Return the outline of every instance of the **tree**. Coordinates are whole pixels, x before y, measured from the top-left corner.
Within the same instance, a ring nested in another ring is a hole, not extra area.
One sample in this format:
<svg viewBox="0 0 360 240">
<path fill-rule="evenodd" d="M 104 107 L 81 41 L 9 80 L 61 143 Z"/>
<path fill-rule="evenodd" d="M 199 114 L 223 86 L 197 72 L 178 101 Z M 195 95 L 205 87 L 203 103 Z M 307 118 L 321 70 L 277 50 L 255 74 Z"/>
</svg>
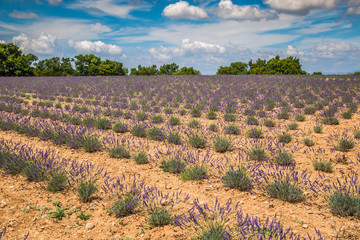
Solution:
<svg viewBox="0 0 360 240">
<path fill-rule="evenodd" d="M 98 75 L 99 71 L 99 67 L 101 63 L 101 58 L 92 54 L 88 54 L 84 55 L 80 54 L 80 55 L 75 56 L 75 63 L 76 69 L 79 73 L 80 75 L 85 76 L 94 76 Z"/>
<path fill-rule="evenodd" d="M 128 69 L 122 66 L 124 65 L 120 62 L 109 60 L 104 60 L 106 61 L 101 61 L 98 74 L 101 75 L 105 76 L 114 75 L 112 76 L 121 75 L 126 75 L 128 71 Z"/>
<path fill-rule="evenodd" d="M 36 56 L 30 53 L 26 55 L 24 55 L 18 46 L 12 43 L 0 43 L 0 76 L 34 76 L 34 69 L 32 63 L 38 59 Z"/>
<path fill-rule="evenodd" d="M 34 64 L 36 66 L 35 71 L 36 76 L 62 76 L 73 75 L 74 71 L 74 70 L 71 64 L 71 60 L 68 58 L 64 58 L 60 59 L 59 57 L 52 57 L 52 58 L 41 60 Z"/>
<path fill-rule="evenodd" d="M 135 76 L 138 75 L 154 75 L 158 74 L 157 66 L 155 65 L 153 65 L 148 67 L 144 67 L 140 65 L 138 65 L 138 69 L 134 68 L 131 68 L 130 76 L 131 75 Z"/>
<path fill-rule="evenodd" d="M 233 75 L 248 74 L 248 66 L 250 66 L 246 63 L 240 62 L 234 62 L 229 65 L 231 66 L 220 66 L 217 72 L 217 75 Z"/>
<path fill-rule="evenodd" d="M 192 67 L 187 67 L 185 66 L 183 67 L 174 74 L 179 75 L 201 75 L 201 72 L 198 70 L 196 70 Z"/>
<path fill-rule="evenodd" d="M 266 64 L 267 64 L 265 59 L 261 59 L 259 58 L 254 64 L 251 58 L 248 64 L 250 68 L 249 72 L 251 73 L 249 74 L 266 74 Z"/>
<path fill-rule="evenodd" d="M 161 66 L 160 67 L 158 74 L 159 75 L 172 75 L 176 74 L 176 73 L 179 68 L 179 67 L 176 63 L 173 63 L 169 64 L 165 64 Z"/>
<path fill-rule="evenodd" d="M 301 67 L 300 60 L 291 56 L 281 60 L 279 55 L 276 56 L 276 57 L 269 60 L 266 65 L 266 74 L 306 74 L 306 72 L 301 69 Z"/>
</svg>

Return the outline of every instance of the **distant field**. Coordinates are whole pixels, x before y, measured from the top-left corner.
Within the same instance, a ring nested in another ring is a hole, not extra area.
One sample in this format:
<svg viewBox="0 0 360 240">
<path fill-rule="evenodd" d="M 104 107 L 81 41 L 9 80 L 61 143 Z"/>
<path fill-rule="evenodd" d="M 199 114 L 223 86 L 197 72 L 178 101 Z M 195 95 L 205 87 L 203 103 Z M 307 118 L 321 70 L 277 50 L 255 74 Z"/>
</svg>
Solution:
<svg viewBox="0 0 360 240">
<path fill-rule="evenodd" d="M 352 75 L 310 76 L 300 75 L 243 75 L 236 76 L 76 77 L 0 78 L 0 220 L 0 239 L 32 239 L 277 239 L 357 239 L 360 234 L 360 182 L 359 177 L 360 155 L 360 115 L 358 109 L 360 101 L 360 76 Z"/>
</svg>

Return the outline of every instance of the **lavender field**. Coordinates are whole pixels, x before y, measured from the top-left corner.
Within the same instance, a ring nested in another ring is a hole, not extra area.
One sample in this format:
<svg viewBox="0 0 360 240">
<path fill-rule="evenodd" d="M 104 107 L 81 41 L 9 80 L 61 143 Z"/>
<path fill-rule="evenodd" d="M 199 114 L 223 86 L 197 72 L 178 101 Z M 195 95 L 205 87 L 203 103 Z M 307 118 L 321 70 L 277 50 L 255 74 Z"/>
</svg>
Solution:
<svg viewBox="0 0 360 240">
<path fill-rule="evenodd" d="M 240 75 L 236 76 L 72 77 L 0 78 L 0 208 L 0 239 L 214 239 L 357 239 L 360 234 L 360 182 L 359 178 L 360 154 L 360 116 L 358 110 L 360 99 L 360 77 L 355 75 Z"/>
</svg>

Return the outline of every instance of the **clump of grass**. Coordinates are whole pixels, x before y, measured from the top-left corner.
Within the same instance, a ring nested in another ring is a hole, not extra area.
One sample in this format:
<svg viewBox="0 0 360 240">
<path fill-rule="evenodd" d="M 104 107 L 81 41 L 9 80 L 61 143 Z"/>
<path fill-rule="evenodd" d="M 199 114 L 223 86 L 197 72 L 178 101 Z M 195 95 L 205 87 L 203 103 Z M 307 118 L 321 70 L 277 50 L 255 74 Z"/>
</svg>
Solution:
<svg viewBox="0 0 360 240">
<path fill-rule="evenodd" d="M 303 201 L 305 198 L 305 196 L 302 190 L 295 184 L 288 181 L 276 181 L 268 185 L 267 190 L 270 196 L 276 198 L 280 199 L 284 201 L 295 203 Z"/>
<path fill-rule="evenodd" d="M 94 127 L 96 123 L 96 120 L 95 119 L 90 117 L 86 117 L 85 119 L 84 117 L 83 124 L 85 126 L 90 127 Z"/>
<path fill-rule="evenodd" d="M 121 122 L 116 123 L 113 127 L 113 131 L 117 133 L 124 133 L 128 132 L 128 126 L 125 124 Z"/>
<path fill-rule="evenodd" d="M 76 190 L 80 201 L 86 203 L 86 202 L 90 202 L 93 194 L 94 194 L 97 189 L 97 188 L 94 181 L 90 179 L 86 181 L 84 180 L 81 181 Z"/>
<path fill-rule="evenodd" d="M 172 117 L 168 120 L 170 121 L 168 121 L 171 126 L 180 125 L 180 119 L 176 117 Z"/>
<path fill-rule="evenodd" d="M 263 136 L 263 134 L 262 129 L 258 128 L 252 128 L 248 130 L 246 134 L 248 136 L 246 137 L 253 138 L 262 138 Z"/>
<path fill-rule="evenodd" d="M 320 125 L 317 125 L 313 127 L 314 132 L 317 133 L 321 133 L 323 129 L 324 128 Z"/>
<path fill-rule="evenodd" d="M 197 128 L 200 124 L 200 122 L 196 120 L 193 120 L 189 122 L 188 126 L 191 128 Z"/>
<path fill-rule="evenodd" d="M 139 137 L 144 138 L 147 136 L 146 129 L 146 127 L 140 125 L 136 125 L 131 129 L 130 133 L 135 136 Z"/>
<path fill-rule="evenodd" d="M 324 117 L 326 118 L 322 119 L 322 123 L 326 125 L 339 125 L 339 120 L 335 117 Z"/>
<path fill-rule="evenodd" d="M 246 124 L 251 125 L 259 125 L 259 123 L 258 119 L 253 116 L 249 116 L 246 120 Z"/>
<path fill-rule="evenodd" d="M 29 161 L 27 162 L 26 162 L 22 169 L 18 168 L 18 171 L 21 171 L 21 174 L 25 177 L 30 181 L 33 181 L 38 182 L 46 180 L 48 178 L 44 169 L 43 169 L 34 162 L 33 161 Z M 14 173 L 17 172 L 17 167 L 13 166 L 16 167 L 13 169 L 12 167 L 12 170 L 15 170 Z M 2 155 L 0 152 L 0 167 L 1 165 L 1 159 Z M 14 161 L 14 165 L 19 165 L 15 163 Z"/>
<path fill-rule="evenodd" d="M 239 127 L 233 124 L 229 124 L 231 125 L 226 126 L 224 129 L 225 134 L 235 135 L 239 135 L 241 132 Z"/>
<path fill-rule="evenodd" d="M 185 162 L 178 159 L 178 158 L 174 156 L 175 157 L 170 157 L 170 158 L 163 161 L 160 167 L 161 168 L 162 168 L 164 172 L 168 172 L 172 173 L 179 174 L 185 171 L 186 167 L 186 164 L 184 163 Z"/>
<path fill-rule="evenodd" d="M 151 228 L 152 227 L 165 226 L 173 223 L 174 220 L 172 214 L 171 216 L 171 212 L 163 208 L 156 208 L 151 212 L 150 216 L 147 221 Z"/>
<path fill-rule="evenodd" d="M 155 115 L 151 118 L 151 122 L 157 124 L 164 122 L 163 121 L 163 117 L 159 115 Z"/>
<path fill-rule="evenodd" d="M 353 140 L 349 139 L 348 139 L 343 138 L 338 140 L 338 144 L 335 146 L 335 150 L 341 151 L 342 152 L 346 152 L 353 148 L 354 148 L 355 144 Z"/>
<path fill-rule="evenodd" d="M 139 204 L 139 202 L 134 193 L 128 193 L 126 194 L 125 194 L 113 203 L 112 207 L 111 207 L 109 212 L 112 214 L 114 214 L 117 218 L 121 218 L 135 213 L 137 208 Z"/>
<path fill-rule="evenodd" d="M 109 129 L 111 129 L 111 124 L 109 120 L 105 118 L 101 118 L 97 120 L 95 124 L 96 128 L 104 130 Z"/>
<path fill-rule="evenodd" d="M 344 193 L 339 191 L 334 193 L 330 196 L 329 202 L 329 206 L 331 211 L 334 215 L 346 217 L 347 216 L 353 216 L 357 218 L 360 218 L 360 197 L 356 195 L 352 194 Z"/>
<path fill-rule="evenodd" d="M 298 115 L 296 115 L 295 118 L 296 121 L 301 122 L 305 121 L 306 117 L 304 115 L 300 114 Z"/>
<path fill-rule="evenodd" d="M 51 192 L 57 192 L 65 190 L 67 186 L 68 182 L 68 178 L 65 173 L 62 172 L 58 172 L 54 174 L 53 175 L 49 181 L 47 186 L 47 190 Z"/>
<path fill-rule="evenodd" d="M 188 112 L 184 109 L 183 109 L 179 111 L 179 113 L 181 116 L 185 116 L 187 113 Z"/>
<path fill-rule="evenodd" d="M 306 107 L 304 110 L 304 114 L 309 115 L 311 115 L 315 113 L 316 111 L 317 110 L 313 107 Z"/>
<path fill-rule="evenodd" d="M 360 139 L 360 131 L 358 130 L 356 130 L 356 132 L 355 130 L 353 134 L 355 139 Z"/>
<path fill-rule="evenodd" d="M 86 135 L 81 141 L 81 146 L 83 147 L 85 151 L 90 153 L 98 151 L 101 149 L 101 144 L 98 138 L 98 136 L 94 135 Z"/>
<path fill-rule="evenodd" d="M 217 118 L 217 116 L 216 112 L 210 111 L 212 112 L 208 112 L 206 116 L 207 119 L 213 120 Z"/>
<path fill-rule="evenodd" d="M 250 178 L 247 173 L 243 169 L 239 169 L 235 170 L 232 168 L 230 170 L 226 172 L 226 174 L 222 177 L 222 181 L 225 186 L 232 189 L 237 189 L 241 191 L 246 191 L 250 190 L 253 186 L 252 180 Z"/>
<path fill-rule="evenodd" d="M 288 124 L 289 130 L 296 130 L 298 128 L 298 124 L 294 122 L 295 123 L 290 123 L 289 126 Z"/>
<path fill-rule="evenodd" d="M 148 131 L 148 135 L 149 139 L 157 141 L 164 141 L 166 138 L 166 136 L 162 129 L 154 127 L 152 128 Z"/>
<path fill-rule="evenodd" d="M 201 116 L 201 111 L 199 107 L 195 107 L 190 111 L 190 115 L 195 118 L 197 118 Z"/>
<path fill-rule="evenodd" d="M 149 163 L 148 157 L 146 153 L 144 151 L 140 151 L 133 156 L 133 157 L 136 163 L 140 165 Z"/>
<path fill-rule="evenodd" d="M 169 108 L 165 108 L 164 111 L 164 113 L 168 115 L 173 114 L 173 109 Z"/>
<path fill-rule="evenodd" d="M 183 172 L 180 175 L 181 179 L 185 181 L 189 181 L 189 180 L 193 181 L 197 181 L 208 178 L 207 177 L 207 169 L 203 166 L 194 166 L 194 167 L 187 169 Z"/>
<path fill-rule="evenodd" d="M 312 146 L 316 145 L 315 144 L 315 142 L 309 138 L 304 138 L 303 141 L 304 144 L 309 147 Z"/>
<path fill-rule="evenodd" d="M 136 115 L 136 120 L 140 121 L 144 121 L 148 119 L 148 115 L 144 112 L 138 112 Z"/>
<path fill-rule="evenodd" d="M 195 135 L 190 136 L 189 139 L 189 143 L 192 147 L 197 148 L 205 148 L 206 146 L 207 140 L 202 137 L 198 135 L 195 134 Z"/>
<path fill-rule="evenodd" d="M 287 143 L 291 142 L 292 138 L 293 137 L 289 134 L 284 132 L 283 134 L 278 135 L 278 141 L 282 143 Z"/>
<path fill-rule="evenodd" d="M 218 132 L 218 126 L 215 124 L 210 124 L 208 129 L 213 132 Z"/>
<path fill-rule="evenodd" d="M 223 137 L 217 137 L 214 141 L 214 147 L 215 151 L 221 153 L 229 151 L 231 151 L 233 147 L 233 145 L 230 139 Z"/>
<path fill-rule="evenodd" d="M 267 156 L 265 150 L 259 147 L 253 147 L 255 148 L 251 148 L 248 152 L 248 156 L 249 154 L 250 159 L 257 161 L 263 161 L 267 159 Z"/>
<path fill-rule="evenodd" d="M 167 140 L 168 142 L 176 145 L 179 145 L 183 142 L 182 141 L 181 137 L 179 133 L 169 133 L 167 137 Z"/>
<path fill-rule="evenodd" d="M 274 121 L 270 119 L 265 119 L 264 121 L 264 125 L 267 127 L 275 127 L 276 125 L 275 121 Z"/>
<path fill-rule="evenodd" d="M 318 160 L 313 162 L 313 167 L 314 165 L 315 170 L 326 172 L 333 172 L 333 168 L 332 163 L 331 161 L 320 161 Z"/>
<path fill-rule="evenodd" d="M 351 119 L 353 115 L 354 114 L 350 111 L 346 111 L 342 114 L 342 118 L 347 119 Z"/>
<path fill-rule="evenodd" d="M 115 147 L 110 149 L 108 152 L 110 157 L 113 158 L 124 158 L 129 159 L 131 157 L 130 153 L 125 147 L 119 146 L 120 147 Z"/>
<path fill-rule="evenodd" d="M 282 151 L 280 152 L 276 155 L 275 156 L 275 162 L 279 165 L 283 166 L 287 166 L 293 164 L 295 162 L 293 158 L 292 154 L 291 154 L 286 151 Z"/>
<path fill-rule="evenodd" d="M 289 114 L 287 110 L 283 109 L 278 115 L 278 117 L 277 115 L 278 119 L 289 119 Z"/>
<path fill-rule="evenodd" d="M 211 223 L 208 227 L 202 234 L 198 239 L 205 240 L 222 240 L 231 239 L 230 234 L 226 232 L 225 228 L 224 230 L 224 225 L 215 221 L 216 222 Z"/>
<path fill-rule="evenodd" d="M 230 113 L 226 113 L 225 115 L 224 113 L 224 120 L 228 122 L 232 122 L 236 121 L 236 116 L 235 115 Z"/>
</svg>

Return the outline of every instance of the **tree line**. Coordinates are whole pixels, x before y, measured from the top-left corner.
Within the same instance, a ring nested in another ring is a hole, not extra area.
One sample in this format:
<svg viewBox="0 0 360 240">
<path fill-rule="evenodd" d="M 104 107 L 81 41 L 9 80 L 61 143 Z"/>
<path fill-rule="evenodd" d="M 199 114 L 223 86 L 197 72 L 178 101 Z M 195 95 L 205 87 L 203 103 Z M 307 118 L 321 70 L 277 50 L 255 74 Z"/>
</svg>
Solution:
<svg viewBox="0 0 360 240">
<path fill-rule="evenodd" d="M 56 57 L 40 60 L 33 54 L 23 54 L 19 47 L 12 43 L 0 43 L 0 76 L 103 76 L 128 75 L 201 75 L 201 72 L 191 67 L 184 67 L 180 68 L 176 63 L 165 64 L 159 67 L 155 65 L 145 67 L 139 64 L 137 68 L 131 68 L 130 71 L 120 62 L 107 59 L 103 60 L 99 57 L 93 54 L 78 55 L 73 58 Z M 220 66 L 217 71 L 218 75 L 262 74 L 308 74 L 301 69 L 300 59 L 295 57 L 289 57 L 282 59 L 278 56 L 269 60 L 259 59 L 255 61 L 251 60 L 247 63 L 241 62 L 234 62 L 227 66 Z"/>
</svg>

